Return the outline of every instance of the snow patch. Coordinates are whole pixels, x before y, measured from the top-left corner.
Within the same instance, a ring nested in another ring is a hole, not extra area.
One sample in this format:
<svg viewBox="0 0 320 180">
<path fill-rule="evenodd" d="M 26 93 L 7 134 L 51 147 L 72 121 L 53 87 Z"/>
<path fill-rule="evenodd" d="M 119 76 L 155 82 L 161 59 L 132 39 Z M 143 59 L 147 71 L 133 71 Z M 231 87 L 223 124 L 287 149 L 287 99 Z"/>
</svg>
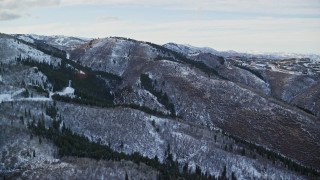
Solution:
<svg viewBox="0 0 320 180">
<path fill-rule="evenodd" d="M 13 96 L 19 95 L 20 94 L 26 91 L 23 87 L 22 89 L 19 90 L 14 92 L 12 95 Z"/>
<path fill-rule="evenodd" d="M 5 102 L 12 101 L 12 96 L 9 94 L 0 94 L 0 103 Z"/>
<path fill-rule="evenodd" d="M 167 122 L 167 121 L 161 118 L 155 116 L 151 116 L 150 120 L 151 119 L 153 122 L 154 120 L 156 124 L 162 124 L 166 122 Z"/>
<path fill-rule="evenodd" d="M 55 93 L 60 95 L 63 96 L 74 96 L 74 90 L 75 92 L 74 88 L 70 87 L 67 87 L 63 89 L 63 91 Z"/>
<path fill-rule="evenodd" d="M 34 40 L 31 38 L 27 36 L 21 35 L 17 37 L 17 38 L 30 43 L 34 43 Z"/>
<path fill-rule="evenodd" d="M 22 98 L 14 99 L 12 98 L 13 96 L 23 92 L 24 90 L 25 92 L 24 88 L 23 90 L 20 90 L 15 92 L 11 95 L 12 94 L 0 94 L 0 103 L 5 102 L 22 101 L 49 101 L 53 100 L 51 98 L 43 97 L 34 97 Z"/>
<path fill-rule="evenodd" d="M 153 128 L 152 126 L 149 130 L 149 134 L 154 138 L 155 142 L 157 142 L 157 145 L 159 143 L 160 144 L 164 144 L 164 142 L 161 138 L 158 133 L 157 134 Z"/>
<path fill-rule="evenodd" d="M 31 97 L 27 98 L 21 98 L 16 100 L 19 101 L 51 101 L 52 99 L 51 98 L 41 97 L 36 97 L 32 98 Z"/>
<path fill-rule="evenodd" d="M 182 75 L 186 76 L 190 74 L 190 71 L 186 68 L 181 68 L 179 69 Z"/>
<path fill-rule="evenodd" d="M 201 53 L 189 53 L 188 56 L 197 56 Z"/>
</svg>

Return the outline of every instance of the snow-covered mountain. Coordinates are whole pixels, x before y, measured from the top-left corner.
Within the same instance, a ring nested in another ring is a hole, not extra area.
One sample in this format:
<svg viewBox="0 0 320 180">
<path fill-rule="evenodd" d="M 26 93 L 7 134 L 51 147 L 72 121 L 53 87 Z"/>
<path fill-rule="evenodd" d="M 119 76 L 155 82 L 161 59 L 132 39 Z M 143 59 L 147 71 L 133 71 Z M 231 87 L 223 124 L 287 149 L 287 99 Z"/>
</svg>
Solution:
<svg viewBox="0 0 320 180">
<path fill-rule="evenodd" d="M 210 178 L 267 179 L 303 179 L 319 177 L 320 137 L 320 98 L 319 64 L 305 57 L 293 57 L 295 59 L 257 58 L 216 51 L 210 48 L 201 48 L 171 43 L 161 46 L 152 43 L 117 37 L 94 39 L 87 39 L 59 36 L 15 35 L 0 34 L 0 158 L 0 176 L 12 178 L 31 179 L 35 177 L 45 177 L 56 180 L 61 175 L 67 177 L 123 179 L 127 176 L 139 179 L 165 179 L 169 177 L 173 179 L 203 179 Z M 99 163 L 91 158 L 102 159 Z"/>
<path fill-rule="evenodd" d="M 197 47 L 186 44 L 184 45 L 173 43 L 169 43 L 162 45 L 167 48 L 183 54 L 190 56 L 195 55 L 201 53 L 209 53 L 217 55 L 219 55 L 220 52 L 208 47 Z"/>
<path fill-rule="evenodd" d="M 36 45 L 41 43 L 45 43 L 48 44 L 53 47 L 66 51 L 67 56 L 69 56 L 69 52 L 81 45 L 93 39 L 86 38 L 74 37 L 70 37 L 61 35 L 51 36 L 47 36 L 31 34 L 16 34 L 12 36 L 14 36 L 18 39 L 22 40 L 29 43 Z"/>
</svg>

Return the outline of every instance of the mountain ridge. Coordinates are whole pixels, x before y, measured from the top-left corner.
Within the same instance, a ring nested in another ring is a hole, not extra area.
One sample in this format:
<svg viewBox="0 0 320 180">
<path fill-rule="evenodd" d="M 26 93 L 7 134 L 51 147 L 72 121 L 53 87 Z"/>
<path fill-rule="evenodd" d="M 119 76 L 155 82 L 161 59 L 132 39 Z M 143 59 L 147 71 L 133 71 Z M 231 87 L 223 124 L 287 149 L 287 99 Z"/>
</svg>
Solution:
<svg viewBox="0 0 320 180">
<path fill-rule="evenodd" d="M 116 74 L 122 79 L 121 83 L 107 86 L 111 88 L 113 93 L 113 104 L 127 106 L 128 110 L 123 109 L 119 110 L 107 110 L 101 109 L 98 114 L 102 114 L 108 111 L 114 115 L 109 117 L 115 126 L 121 118 L 134 117 L 147 118 L 143 135 L 150 136 L 168 143 L 175 148 L 171 151 L 178 162 L 187 162 L 181 159 L 186 151 L 179 149 L 183 146 L 178 141 L 170 142 L 174 135 L 180 132 L 163 125 L 157 130 L 158 122 L 153 123 L 148 114 L 159 111 L 165 114 L 173 116 L 172 120 L 182 123 L 190 123 L 190 127 L 199 127 L 209 130 L 220 129 L 232 135 L 282 154 L 303 164 L 319 168 L 317 162 L 319 143 L 319 116 L 316 106 L 305 108 L 312 113 L 307 115 L 300 109 L 294 109 L 298 105 L 304 107 L 305 103 L 301 99 L 304 92 L 308 93 L 314 103 L 319 105 L 315 94 L 319 93 L 315 87 L 318 83 L 316 68 L 305 67 L 310 70 L 309 74 L 303 74 L 299 62 L 307 60 L 296 59 L 291 68 L 273 65 L 274 61 L 268 61 L 266 66 L 274 66 L 281 70 L 282 72 L 254 65 L 252 60 L 240 61 L 237 57 L 228 59 L 202 52 L 193 56 L 186 56 L 151 43 L 113 37 L 93 40 L 78 45 L 74 48 L 60 46 L 61 50 L 66 52 L 58 62 L 58 68 L 51 71 L 63 70 L 59 62 L 64 62 L 67 67 L 66 71 L 76 71 L 68 77 L 74 79 L 74 83 L 82 83 L 85 76 L 79 75 L 80 70 L 85 74 L 91 74 L 97 78 L 109 85 L 113 79 L 109 76 L 102 76 L 96 73 L 101 72 Z M 141 146 L 145 147 L 137 151 L 144 152 L 144 148 L 148 149 L 147 142 L 153 142 L 153 140 L 148 140 L 140 145 L 130 141 L 105 134 L 101 134 L 100 130 L 95 129 L 82 118 L 85 114 L 77 116 L 82 120 L 78 122 L 71 116 L 82 113 L 76 109 L 81 108 L 89 114 L 87 118 L 98 124 L 104 119 L 91 113 L 99 104 L 89 98 L 84 86 L 74 85 L 77 99 L 67 97 L 59 100 L 58 107 L 63 113 L 65 123 L 74 131 L 87 137 L 96 142 L 100 139 L 111 139 L 116 145 L 110 146 L 119 151 L 123 151 L 116 146 L 122 146 L 130 149 Z M 192 162 L 217 177 L 222 167 L 223 162 L 219 162 L 219 167 L 205 164 L 199 154 Z M 35 90 L 6 80 L 18 75 L 2 73 L 3 90 L 10 85 L 32 91 L 34 95 L 41 96 Z M 1 62 L 16 68 L 27 68 L 26 64 L 19 65 L 16 61 L 19 56 L 20 49 L 12 53 L 11 60 Z M 237 153 L 242 147 L 255 155 L 256 151 L 251 151 L 243 144 L 238 145 L 234 144 L 223 135 L 217 135 L 237 148 L 226 153 Z M 191 137 L 195 138 L 190 145 L 204 141 L 219 149 L 211 140 L 203 140 L 191 131 Z M 276 83 L 276 78 L 287 79 L 282 83 L 292 82 L 288 88 Z M 141 74 L 147 74 L 150 80 L 149 87 L 141 81 Z M 159 148 L 158 158 L 162 159 L 165 145 L 154 145 Z M 238 165 L 236 173 L 238 177 L 251 177 L 245 172 L 241 173 Z M 140 108 L 149 106 L 149 110 L 130 109 L 130 105 Z M 259 164 L 263 162 L 264 157 L 257 154 L 259 160 L 252 160 Z M 171 113 L 165 104 L 172 104 L 175 112 Z M 20 58 L 24 63 L 30 52 L 26 51 L 26 55 Z M 254 177 L 271 177 L 266 173 L 262 176 L 260 170 L 260 175 L 256 174 Z M 167 130 L 172 137 L 166 137 L 162 132 Z M 128 115 L 122 117 L 120 111 L 127 111 Z M 50 47 L 50 58 L 56 54 Z M 38 57 L 34 55 L 31 60 L 38 58 L 38 62 L 42 63 Z M 69 110 L 65 110 L 64 106 L 73 106 Z M 62 79 L 66 86 L 69 79 Z M 46 76 L 51 77 L 47 72 L 41 72 Z M 42 86 L 44 91 L 53 91 Z M 93 91 L 97 93 L 93 95 L 99 97 L 99 91 Z M 278 175 L 284 175 L 282 171 L 277 171 Z M 7 47 L 8 44 L 2 43 L 1 47 Z M 228 162 L 228 170 L 233 168 Z M 282 93 L 288 93 L 284 96 L 277 96 Z M 151 131 L 146 130 L 153 127 L 156 129 Z M 279 158 L 276 165 L 281 166 Z M 17 42 L 10 42 L 19 47 Z M 291 86 L 298 90 L 291 91 Z M 299 101 L 294 99 L 299 94 Z M 13 101 L 18 107 L 20 106 L 18 102 Z M 128 127 L 129 132 L 136 132 Z M 212 159 L 216 160 L 220 158 L 216 156 Z M 8 54 L 1 53 L 5 58 Z M 223 148 L 219 150 L 224 155 Z M 1 42 L 7 40 L 2 37 Z M 211 150 L 202 150 L 207 153 Z M 231 177 L 230 170 L 227 176 Z M 214 134 L 207 136 L 213 138 Z M 5 67 L 3 72 L 8 72 Z M 9 47 L 8 52 L 13 51 Z M 306 82 L 299 84 L 301 80 Z M 127 127 L 123 123 L 121 127 Z M 280 135 L 274 132 L 282 132 Z M 304 152 L 302 158 L 300 152 Z M 113 129 L 109 129 L 110 134 Z M 156 154 L 151 154 L 150 158 Z"/>
</svg>

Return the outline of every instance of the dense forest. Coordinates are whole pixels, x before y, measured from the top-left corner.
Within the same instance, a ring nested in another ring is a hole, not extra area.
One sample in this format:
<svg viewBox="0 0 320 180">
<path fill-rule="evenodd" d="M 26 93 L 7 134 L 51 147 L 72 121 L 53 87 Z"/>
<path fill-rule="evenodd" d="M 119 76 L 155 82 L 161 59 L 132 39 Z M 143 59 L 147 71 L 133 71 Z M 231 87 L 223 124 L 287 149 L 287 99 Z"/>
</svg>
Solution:
<svg viewBox="0 0 320 180">
<path fill-rule="evenodd" d="M 72 86 L 75 90 L 75 94 L 79 101 L 94 101 L 100 103 L 112 105 L 114 96 L 110 92 L 111 90 L 103 79 L 98 77 L 94 72 L 83 69 L 76 68 L 67 63 L 63 61 L 58 67 L 44 63 L 34 61 L 30 58 L 24 59 L 20 59 L 22 58 L 18 56 L 17 61 L 25 65 L 37 67 L 39 71 L 46 75 L 49 81 L 53 87 L 53 91 L 60 91 L 64 88 L 68 86 L 69 80 L 72 82 Z"/>
<path fill-rule="evenodd" d="M 168 144 L 165 154 L 166 158 L 164 163 L 160 163 L 158 157 L 156 156 L 152 159 L 143 156 L 137 152 L 130 154 L 114 151 L 109 146 L 90 141 L 87 137 L 73 133 L 69 128 L 65 127 L 58 115 L 58 109 L 53 105 L 46 108 L 46 114 L 53 118 L 52 122 L 48 128 L 45 127 L 45 123 L 43 119 L 38 119 L 37 123 L 34 120 L 28 124 L 29 129 L 31 130 L 33 135 L 39 136 L 39 142 L 41 138 L 46 138 L 52 141 L 59 149 L 58 153 L 60 157 L 68 156 L 81 157 L 86 157 L 98 160 L 102 159 L 115 161 L 126 160 L 131 161 L 137 164 L 143 163 L 153 168 L 159 172 L 158 179 L 165 179 L 163 180 L 172 179 L 220 179 L 222 180 L 227 179 L 227 172 L 225 166 L 219 177 L 214 177 L 206 172 L 202 172 L 200 167 L 197 166 L 194 172 L 189 169 L 187 164 L 179 164 L 174 160 L 170 150 L 170 144 Z M 233 172 L 231 179 L 236 179 Z M 29 116 L 27 112 L 25 116 Z"/>
<path fill-rule="evenodd" d="M 297 172 L 303 175 L 306 175 L 310 177 L 319 177 L 320 173 L 313 168 L 304 166 L 296 162 L 291 159 L 264 147 L 255 144 L 241 139 L 235 136 L 229 134 L 225 132 L 221 132 L 225 135 L 235 140 L 235 143 L 243 145 L 245 147 L 253 152 L 254 152 L 263 157 L 265 157 L 269 160 L 274 164 L 276 163 L 280 163 L 285 166 L 289 170 Z M 242 155 L 246 155 L 246 153 L 244 149 L 243 149 L 241 153 Z"/>
</svg>

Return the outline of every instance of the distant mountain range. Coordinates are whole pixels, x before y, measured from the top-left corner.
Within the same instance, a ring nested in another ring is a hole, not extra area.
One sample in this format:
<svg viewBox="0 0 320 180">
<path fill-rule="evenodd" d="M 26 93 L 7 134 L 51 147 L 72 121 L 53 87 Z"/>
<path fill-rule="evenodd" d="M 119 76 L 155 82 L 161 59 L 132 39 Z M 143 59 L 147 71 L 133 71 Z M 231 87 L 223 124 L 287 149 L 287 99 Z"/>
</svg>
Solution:
<svg viewBox="0 0 320 180">
<path fill-rule="evenodd" d="M 272 53 L 262 52 L 238 52 L 230 50 L 228 51 L 218 51 L 209 47 L 195 47 L 191 45 L 186 44 L 184 45 L 172 43 L 168 43 L 163 45 L 165 47 L 187 55 L 191 55 L 199 53 L 209 53 L 225 57 L 230 57 L 239 56 L 248 58 L 269 59 L 275 59 L 273 60 L 280 59 L 301 58 L 309 58 L 314 61 L 320 61 L 320 55 L 316 54 L 304 54 L 296 53 L 276 52 Z"/>
<path fill-rule="evenodd" d="M 320 54 L 303 54 L 299 53 L 277 52 L 272 52 L 274 53 L 266 52 L 253 51 L 245 52 L 239 52 L 231 50 L 225 51 L 218 51 L 212 48 L 208 47 L 197 47 L 187 44 L 178 44 L 170 42 L 171 43 L 164 44 L 163 46 L 176 51 L 182 53 L 186 55 L 188 54 L 203 53 L 209 53 L 225 57 L 235 56 L 239 56 L 251 58 L 279 59 L 302 58 L 309 58 L 315 61 L 320 61 Z M 60 47 L 64 47 L 75 48 L 79 44 L 88 41 L 92 40 L 94 38 L 71 37 L 59 35 L 55 36 L 44 36 L 32 34 L 24 34 L 18 35 L 12 34 L 20 39 L 28 42 L 32 42 L 35 40 L 42 40 L 47 42 L 54 46 Z"/>
</svg>

